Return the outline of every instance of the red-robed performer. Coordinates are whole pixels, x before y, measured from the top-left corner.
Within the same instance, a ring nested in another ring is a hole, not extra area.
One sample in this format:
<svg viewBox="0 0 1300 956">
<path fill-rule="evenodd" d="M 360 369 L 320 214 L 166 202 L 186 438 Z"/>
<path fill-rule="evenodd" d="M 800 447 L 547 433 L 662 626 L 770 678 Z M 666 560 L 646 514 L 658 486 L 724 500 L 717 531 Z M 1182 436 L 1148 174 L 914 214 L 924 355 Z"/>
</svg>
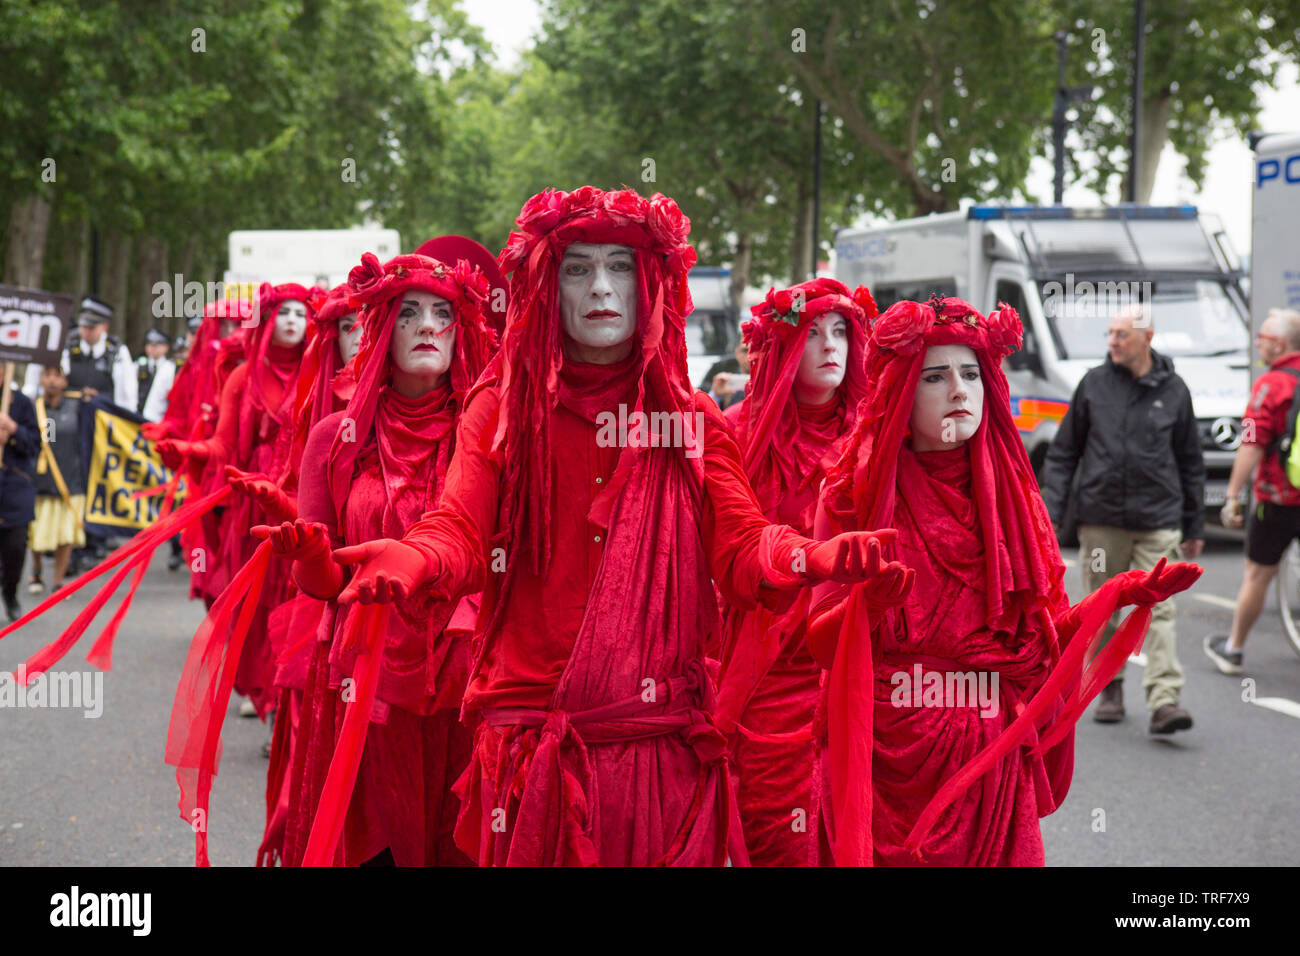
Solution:
<svg viewBox="0 0 1300 956">
<path fill-rule="evenodd" d="M 875 597 L 833 585 L 815 589 L 809 648 L 828 671 L 823 795 L 824 854 L 839 864 L 1043 865 L 1044 857 L 1039 818 L 1055 810 L 1065 798 L 1073 771 L 1073 726 L 1084 706 L 1114 674 L 1145 634 L 1150 606 L 1192 585 L 1202 569 L 1183 563 L 1120 575 L 1072 608 L 1066 596 L 1059 548 L 1014 422 L 1001 359 L 1020 346 L 1022 328 L 1014 309 L 1004 305 L 986 318 L 958 298 L 935 299 L 928 303 L 898 302 L 873 324 L 868 345 L 867 376 L 870 390 L 841 459 L 828 480 L 817 519 L 818 533 L 891 526 L 898 530 L 892 554 L 915 573 L 914 587 L 900 608 L 880 609 Z M 1085 653 L 1115 608 L 1139 604 L 1121 629 L 1125 641 L 1084 667 Z M 874 686 L 874 703 L 861 689 Z"/>
<path fill-rule="evenodd" d="M 713 688 L 705 669 L 705 651 L 719 621 L 711 575 L 735 605 L 788 604 L 790 596 L 765 585 L 770 577 L 792 591 L 821 579 L 871 580 L 892 588 L 904 569 L 880 566 L 875 536 L 854 534 L 821 545 L 765 521 L 749 489 L 736 445 L 713 402 L 690 387 L 685 360 L 684 320 L 691 308 L 686 274 L 695 260 L 687 219 L 670 198 L 584 187 L 570 193 L 547 190 L 526 203 L 500 262 L 512 279 L 505 343 L 469 399 L 441 505 L 399 541 L 384 541 L 336 552 L 339 561 L 362 564 L 341 599 L 387 602 L 426 587 L 449 597 L 484 589 L 474 665 L 464 703 L 467 719 L 478 723 L 472 762 L 456 789 L 462 800 L 456 843 L 479 864 L 717 864 L 745 861 L 725 758 L 726 740 L 713 724 Z"/>
<path fill-rule="evenodd" d="M 158 451 L 166 463 L 203 460 L 225 480 L 224 465 L 232 465 L 244 472 L 280 474 L 286 449 L 276 439 L 286 420 L 285 397 L 292 392 L 302 362 L 312 291 L 298 284 L 264 285 L 260 287 L 252 327 L 245 327 L 244 362 L 231 372 L 222 389 L 215 433 L 211 438 L 192 441 L 168 439 L 158 443 Z M 276 566 L 272 564 L 271 578 L 264 590 L 243 650 L 234 686 L 237 693 L 247 696 L 263 720 L 275 707 L 267 624 L 269 613 L 283 597 Z M 218 535 L 221 548 L 210 568 L 209 591 L 215 596 L 250 558 L 257 543 L 248 533 L 253 525 L 265 523 L 269 517 L 254 497 L 244 495 L 236 496 L 221 517 Z"/>
<path fill-rule="evenodd" d="M 345 408 L 355 389 L 355 369 L 348 364 L 358 354 L 361 330 L 355 307 L 350 304 L 347 283 L 312 297 L 310 313 L 312 326 L 294 392 L 286 396 L 285 419 L 292 425 L 281 429 L 277 441 L 283 446 L 276 454 L 287 462 L 278 480 L 225 466 L 227 478 L 238 493 L 253 496 L 271 522 L 292 521 L 298 517 L 298 490 L 304 449 L 311 429 L 328 415 Z M 314 636 L 326 603 L 298 590 L 291 576 L 283 578 L 281 595 L 267 622 L 275 692 L 278 698 L 276 723 L 268 749 L 267 820 L 257 864 L 280 862 L 290 800 L 289 771 L 296 754 L 301 707 Z"/>
<path fill-rule="evenodd" d="M 742 328 L 753 372 L 743 401 L 726 409 L 725 416 L 734 426 L 750 483 L 766 518 L 811 536 L 820 486 L 853 424 L 859 402 L 865 395 L 865 325 L 877 310 L 865 286 L 852 292 L 836 279 L 820 278 L 783 290 L 770 292 Z M 805 648 L 805 628 L 812 592 L 806 588 L 787 611 L 776 615 L 761 607 L 748 611 L 725 610 L 717 711 L 718 726 L 733 739 L 733 755 L 739 779 L 739 810 L 752 865 L 808 865 L 815 860 L 815 827 L 810 825 L 814 755 L 811 727 L 819 696 L 822 669 Z"/>
<path fill-rule="evenodd" d="M 167 410 L 160 422 L 143 424 L 142 433 L 152 441 L 161 443 L 163 439 L 186 440 L 210 439 L 215 434 L 220 390 L 218 367 L 221 348 L 239 328 L 251 320 L 252 307 L 248 299 L 219 299 L 207 305 L 191 346 L 188 360 L 180 367 L 168 396 Z M 219 551 L 220 510 L 204 514 L 197 524 L 187 528 L 181 535 L 182 552 L 191 572 L 190 598 L 203 598 L 209 608 L 220 591 L 210 585 L 210 561 Z M 215 491 L 223 479 L 220 470 L 209 467 L 207 460 L 196 456 L 185 460 L 187 482 L 192 497 L 197 498 Z"/>
<path fill-rule="evenodd" d="M 467 393 L 496 345 L 482 313 L 488 287 L 482 274 L 463 261 L 454 268 L 420 255 L 401 255 L 382 266 L 368 253 L 350 276 L 351 302 L 362 307 L 363 344 L 356 362 L 357 385 L 345 410 L 328 416 L 313 428 L 304 453 L 299 496 L 300 520 L 256 533 L 270 536 L 277 555 L 294 558 L 293 575 L 303 593 L 329 603 L 308 670 L 298 748 L 293 761 L 284 861 L 301 863 L 345 713 L 343 681 L 354 673 L 356 654 L 343 646 L 347 611 L 335 602 L 348 577 L 331 555 L 331 547 L 398 537 L 438 503 L 455 444 L 455 425 Z M 347 865 L 384 862 L 404 866 L 468 864 L 451 840 L 457 808 L 450 787 L 468 762 L 472 738 L 458 717 L 467 676 L 476 600 L 441 601 L 426 593 L 397 602 L 389 621 L 375 705 L 347 811 L 337 862 Z"/>
</svg>

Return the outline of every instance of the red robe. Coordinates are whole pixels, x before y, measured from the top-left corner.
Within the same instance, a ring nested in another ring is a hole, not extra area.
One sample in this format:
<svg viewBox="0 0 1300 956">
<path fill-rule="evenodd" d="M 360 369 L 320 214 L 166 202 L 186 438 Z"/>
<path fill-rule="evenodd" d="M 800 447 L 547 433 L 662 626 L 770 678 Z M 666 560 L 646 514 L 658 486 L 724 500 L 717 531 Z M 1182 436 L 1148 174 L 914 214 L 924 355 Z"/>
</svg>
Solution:
<svg viewBox="0 0 1300 956">
<path fill-rule="evenodd" d="M 450 787 L 469 762 L 471 734 L 459 721 L 459 708 L 467 676 L 475 608 L 472 598 L 455 606 L 423 596 L 396 603 L 390 621 L 376 703 L 346 817 L 338 860 L 345 865 L 359 865 L 389 850 L 398 866 L 466 865 L 470 862 L 451 841 L 457 808 Z M 439 500 L 453 445 L 454 406 L 449 386 L 418 399 L 406 399 L 385 388 L 376 410 L 374 431 L 361 451 L 343 515 L 337 514 L 325 467 L 305 467 L 300 477 L 299 513 L 304 520 L 326 524 L 335 548 L 398 535 Z M 345 711 L 341 684 L 353 671 L 355 655 L 342 652 L 339 643 L 345 618 L 331 600 L 322 619 L 306 674 L 298 740 L 291 771 L 284 859 L 293 865 L 301 861 Z M 313 428 L 303 456 L 305 463 L 326 462 L 345 413 L 338 411 Z"/>
<path fill-rule="evenodd" d="M 244 471 L 271 475 L 278 474 L 283 462 L 277 462 L 277 438 L 282 421 L 266 409 L 280 409 L 287 387 L 298 369 L 304 346 L 286 347 L 268 344 L 262 384 L 261 407 L 250 396 L 250 365 L 247 361 L 231 373 L 222 390 L 216 433 L 210 441 L 209 472 L 220 472 L 222 465 L 231 464 Z M 268 616 L 282 597 L 282 579 L 289 573 L 283 562 L 274 562 L 268 572 L 269 579 L 245 643 L 234 685 L 237 693 L 250 697 L 262 717 L 274 706 L 275 695 L 272 683 L 273 670 L 267 627 Z M 216 594 L 249 559 L 258 542 L 248 532 L 253 525 L 268 523 L 269 518 L 254 500 L 238 495 L 221 517 L 220 554 L 207 556 L 212 570 L 209 586 Z"/>
<path fill-rule="evenodd" d="M 560 402 L 552 417 L 550 528 L 554 549 L 549 569 L 538 575 L 523 558 L 507 594 L 500 591 L 508 557 L 493 544 L 504 494 L 501 467 L 485 450 L 497 420 L 501 392 L 495 379 L 486 375 L 468 402 L 441 507 L 414 527 L 405 538 L 443 572 L 438 587 L 454 595 L 484 588 L 477 654 L 465 700 L 466 719 L 479 719 L 472 762 L 456 788 L 463 802 L 455 836 L 460 847 L 481 864 L 691 865 L 745 862 L 724 754 L 725 741 L 712 724 L 713 688 L 705 672 L 705 648 L 716 627 L 717 613 L 710 573 L 731 601 L 748 608 L 760 599 L 788 606 L 785 594 L 759 590 L 763 575 L 760 540 L 767 527 L 746 481 L 737 448 L 711 399 L 696 394 L 694 407 L 704 414 L 703 487 L 691 492 L 679 448 L 648 449 L 616 499 L 607 528 L 591 523 L 588 512 L 615 472 L 620 449 L 598 441 L 597 414 L 631 400 L 627 389 L 604 387 L 628 369 L 564 364 Z"/>
<path fill-rule="evenodd" d="M 804 637 L 811 592 L 804 589 L 786 613 L 774 615 L 761 608 L 748 611 L 726 608 L 718 701 L 718 724 L 733 736 L 733 757 L 739 779 L 739 807 L 750 863 L 762 866 L 808 866 L 816 860 L 813 787 L 816 762 L 811 726 L 821 691 L 822 669 L 806 648 Z M 766 460 L 753 485 L 766 517 L 811 537 L 818 492 L 825 473 L 825 459 L 845 432 L 845 407 L 839 395 L 824 406 L 801 406 L 792 400 L 800 425 L 785 452 L 797 461 L 798 484 L 792 487 Z M 725 414 L 729 421 L 741 421 L 744 402 L 730 407 Z"/>
</svg>

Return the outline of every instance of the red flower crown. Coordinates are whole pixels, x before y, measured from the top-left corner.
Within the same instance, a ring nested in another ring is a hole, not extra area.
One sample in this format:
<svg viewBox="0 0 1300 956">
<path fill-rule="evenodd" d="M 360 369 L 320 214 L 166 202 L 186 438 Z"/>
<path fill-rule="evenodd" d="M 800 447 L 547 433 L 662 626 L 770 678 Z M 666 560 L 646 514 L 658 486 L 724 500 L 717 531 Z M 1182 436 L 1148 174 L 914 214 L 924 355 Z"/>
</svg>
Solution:
<svg viewBox="0 0 1300 956">
<path fill-rule="evenodd" d="M 606 192 L 590 185 L 569 192 L 549 188 L 531 197 L 525 204 L 516 220 L 517 231 L 512 232 L 498 259 L 503 273 L 509 274 L 525 262 L 538 242 L 548 239 L 563 242 L 571 241 L 580 232 L 595 229 L 607 234 L 609 242 L 647 249 L 665 257 L 670 274 L 684 273 L 696 263 L 696 252 L 689 242 L 690 222 L 672 198 L 657 193 L 648 199 L 629 189 Z"/>
<path fill-rule="evenodd" d="M 1020 348 L 1023 335 L 1022 325 L 1016 310 L 1005 303 L 1000 303 L 996 311 L 984 316 L 968 303 L 956 297 L 935 297 L 924 303 L 907 300 L 897 302 L 873 323 L 869 343 L 873 349 L 888 351 L 901 355 L 913 355 L 923 347 L 936 329 L 947 327 L 946 333 L 940 336 L 943 340 L 969 345 L 973 348 L 987 350 L 996 361 Z"/>
</svg>

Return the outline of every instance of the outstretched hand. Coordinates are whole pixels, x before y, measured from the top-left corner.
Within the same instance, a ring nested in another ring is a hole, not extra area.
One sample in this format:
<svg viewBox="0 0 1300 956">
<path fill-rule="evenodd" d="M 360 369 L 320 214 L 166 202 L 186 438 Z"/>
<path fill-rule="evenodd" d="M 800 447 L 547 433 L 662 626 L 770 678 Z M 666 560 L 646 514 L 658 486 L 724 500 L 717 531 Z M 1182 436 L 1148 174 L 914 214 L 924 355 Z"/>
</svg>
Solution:
<svg viewBox="0 0 1300 956">
<path fill-rule="evenodd" d="M 188 458 L 200 463 L 206 461 L 208 457 L 208 447 L 203 441 L 191 441 L 172 439 L 165 439 L 156 443 L 155 447 L 164 464 L 173 470 L 179 469 Z"/>
<path fill-rule="evenodd" d="M 268 513 L 268 517 L 289 519 L 293 517 L 296 510 L 293 500 L 274 482 L 262 474 L 244 472 L 232 465 L 226 465 L 225 474 L 228 482 L 236 491 L 253 499 Z"/>
<path fill-rule="evenodd" d="M 1152 570 L 1140 581 L 1130 586 L 1126 593 L 1127 603 L 1148 606 L 1159 603 L 1191 587 L 1200 577 L 1204 570 L 1200 565 L 1184 562 L 1167 563 L 1167 559 L 1161 558 Z"/>
<path fill-rule="evenodd" d="M 385 538 L 335 550 L 333 554 L 335 561 L 344 565 L 360 565 L 348 585 L 339 596 L 339 604 L 348 604 L 359 600 L 362 604 L 389 603 L 407 598 L 425 581 L 428 569 L 424 555 L 415 548 L 400 541 Z"/>
<path fill-rule="evenodd" d="M 869 579 L 882 571 L 881 547 L 893 543 L 898 533 L 893 528 L 867 532 L 857 531 L 843 533 L 807 548 L 807 573 L 813 580 L 845 583 L 857 583 Z M 892 562 L 884 568 L 893 567 L 897 562 Z"/>
<path fill-rule="evenodd" d="M 251 528 L 251 535 L 259 540 L 270 540 L 273 552 L 278 556 L 289 560 L 306 561 L 330 554 L 328 531 L 323 523 L 306 521 L 299 518 L 293 521 L 286 521 L 278 526 L 266 525 L 256 525 Z"/>
</svg>

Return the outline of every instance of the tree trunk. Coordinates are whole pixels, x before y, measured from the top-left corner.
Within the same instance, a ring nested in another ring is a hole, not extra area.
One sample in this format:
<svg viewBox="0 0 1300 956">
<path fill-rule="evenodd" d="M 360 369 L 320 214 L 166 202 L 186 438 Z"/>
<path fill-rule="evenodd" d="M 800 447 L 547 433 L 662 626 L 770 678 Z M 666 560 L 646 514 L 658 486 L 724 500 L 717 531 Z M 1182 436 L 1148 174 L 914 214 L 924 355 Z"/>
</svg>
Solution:
<svg viewBox="0 0 1300 956">
<path fill-rule="evenodd" d="M 126 341 L 133 353 L 141 348 L 145 331 L 155 325 L 166 325 L 172 321 L 170 314 L 174 309 L 174 298 L 170 291 L 173 283 L 173 277 L 168 274 L 167 243 L 155 235 L 147 234 L 137 238 L 135 245 L 125 327 Z M 160 281 L 166 282 L 168 290 L 166 311 L 160 317 L 154 314 L 153 307 L 156 297 L 153 291 L 154 285 Z"/>
<path fill-rule="evenodd" d="M 127 296 L 132 242 L 131 238 L 114 230 L 104 232 L 101 241 L 102 280 L 100 297 L 116 310 L 110 327 L 115 335 L 123 336 L 125 329 L 125 312 L 127 308 Z"/>
<path fill-rule="evenodd" d="M 10 209 L 5 242 L 4 283 L 30 288 L 40 288 L 52 204 L 41 195 L 31 194 L 14 203 Z"/>
<path fill-rule="evenodd" d="M 90 249 L 90 224 L 85 219 L 59 220 L 57 271 L 51 270 L 48 263 L 46 281 L 50 290 L 64 293 L 78 299 L 89 293 Z"/>
<path fill-rule="evenodd" d="M 1161 154 L 1168 139 L 1168 124 L 1172 114 L 1173 96 L 1167 89 L 1159 95 L 1149 99 L 1143 105 L 1138 186 L 1136 194 L 1138 203 L 1149 203 Z"/>
<path fill-rule="evenodd" d="M 193 274 L 198 250 L 198 239 L 191 234 L 185 240 L 172 244 L 170 273 L 181 275 L 183 282 L 187 283 L 191 281 L 205 282 L 207 277 Z M 183 332 L 189 315 L 174 317 L 167 321 L 166 329 L 173 337 Z M 182 302 L 187 301 L 182 287 Z M 165 320 L 157 320 L 161 323 Z"/>
</svg>

